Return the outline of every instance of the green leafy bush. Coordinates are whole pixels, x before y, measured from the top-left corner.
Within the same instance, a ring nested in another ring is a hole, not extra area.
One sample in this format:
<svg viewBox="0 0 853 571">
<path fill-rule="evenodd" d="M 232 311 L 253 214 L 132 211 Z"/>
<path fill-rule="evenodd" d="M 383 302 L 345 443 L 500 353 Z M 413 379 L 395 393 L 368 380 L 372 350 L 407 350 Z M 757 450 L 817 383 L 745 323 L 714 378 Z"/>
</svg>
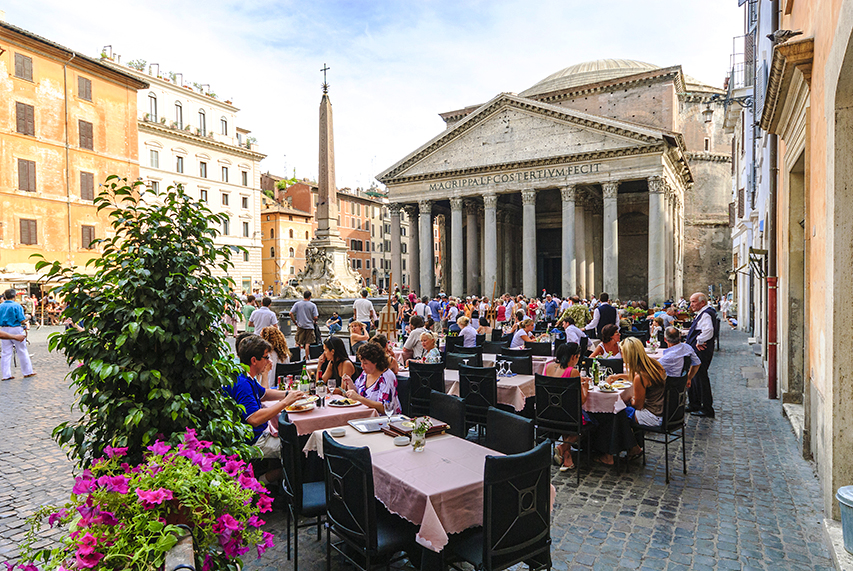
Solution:
<svg viewBox="0 0 853 571">
<path fill-rule="evenodd" d="M 583 329 L 591 319 L 591 312 L 585 305 L 575 304 L 565 310 L 561 315 L 557 323 L 562 323 L 566 317 L 570 316 L 574 318 L 575 324 L 578 328 Z"/>
<path fill-rule="evenodd" d="M 236 404 L 220 388 L 233 382 L 241 368 L 230 352 L 221 323 L 224 311 L 235 311 L 230 293 L 233 284 L 229 278 L 214 275 L 214 268 L 227 275 L 232 251 L 213 242 L 225 218 L 187 195 L 180 185 L 161 192 L 147 191 L 141 182 L 128 183 L 113 174 L 95 201 L 99 211 L 108 209 L 114 236 L 94 241 L 103 255 L 88 262 L 86 271 L 63 267 L 57 262 L 38 261 L 37 267 L 60 284 L 54 291 L 69 304 L 62 315 L 82 327 L 51 335 L 49 348 L 63 352 L 69 364 L 80 363 L 69 375 L 77 396 L 76 406 L 83 415 L 77 420 L 60 424 L 52 434 L 78 464 L 86 468 L 109 445 L 128 449 L 127 458 L 132 465 L 142 462 L 145 449 L 159 438 L 175 445 L 187 428 L 196 428 L 201 439 L 213 442 L 214 450 L 228 455 L 248 453 L 249 427 L 240 420 Z"/>
</svg>

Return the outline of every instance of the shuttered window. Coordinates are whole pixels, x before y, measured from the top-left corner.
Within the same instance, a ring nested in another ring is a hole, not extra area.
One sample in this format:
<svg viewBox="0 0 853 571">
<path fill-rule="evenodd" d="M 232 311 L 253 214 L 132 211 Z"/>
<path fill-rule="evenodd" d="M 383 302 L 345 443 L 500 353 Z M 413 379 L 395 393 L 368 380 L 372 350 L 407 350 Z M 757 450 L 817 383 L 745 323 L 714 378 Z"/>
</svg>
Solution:
<svg viewBox="0 0 853 571">
<path fill-rule="evenodd" d="M 745 214 L 745 195 L 744 188 L 739 188 L 737 196 L 738 196 L 737 207 L 737 215 L 739 219 L 743 218 Z"/>
<path fill-rule="evenodd" d="M 15 57 L 15 76 L 19 78 L 33 81 L 32 58 L 16 52 Z"/>
<path fill-rule="evenodd" d="M 82 225 L 81 247 L 84 249 L 90 249 L 94 246 L 91 245 L 95 238 L 95 230 L 94 226 Z"/>
<path fill-rule="evenodd" d="M 16 101 L 16 114 L 17 132 L 25 135 L 34 136 L 35 134 L 34 121 L 34 106 Z"/>
<path fill-rule="evenodd" d="M 79 132 L 79 147 L 86 149 L 93 150 L 93 123 L 82 120 L 78 120 Z"/>
<path fill-rule="evenodd" d="M 38 243 L 37 236 L 37 224 L 36 220 L 20 219 L 20 243 L 27 245 L 34 245 Z"/>
<path fill-rule="evenodd" d="M 78 77 L 78 97 L 85 100 L 90 101 L 92 100 L 92 84 L 90 79 L 83 77 Z"/>
<path fill-rule="evenodd" d="M 82 200 L 90 201 L 94 201 L 94 174 L 87 172 L 80 172 L 80 195 Z"/>
<path fill-rule="evenodd" d="M 21 190 L 36 192 L 36 162 L 23 159 L 18 159 L 18 188 Z"/>
</svg>

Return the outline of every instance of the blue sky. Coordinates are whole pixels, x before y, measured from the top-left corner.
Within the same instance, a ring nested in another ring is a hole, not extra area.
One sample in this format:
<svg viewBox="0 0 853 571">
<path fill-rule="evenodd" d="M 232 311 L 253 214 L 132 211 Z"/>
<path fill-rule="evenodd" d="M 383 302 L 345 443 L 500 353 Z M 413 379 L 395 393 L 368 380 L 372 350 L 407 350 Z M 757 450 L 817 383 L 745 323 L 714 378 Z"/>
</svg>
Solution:
<svg viewBox="0 0 853 571">
<path fill-rule="evenodd" d="M 334 114 L 337 186 L 368 187 L 375 176 L 443 130 L 438 113 L 488 101 L 500 92 L 520 92 L 560 69 L 581 62 L 604 58 L 636 59 L 662 66 L 682 65 L 685 72 L 709 84 L 721 85 L 729 64 L 733 36 L 742 35 L 742 10 L 736 0 L 484 1 L 362 1 L 182 0 L 145 2 L 77 0 L 0 0 L 8 22 L 94 57 L 107 44 L 126 61 L 137 58 L 160 64 L 160 70 L 181 72 L 186 80 L 209 85 L 220 97 L 230 99 L 240 108 L 239 125 L 252 131 L 266 157 L 261 166 L 272 173 L 316 177 L 318 157 L 318 110 L 323 63 L 328 64 Z"/>
</svg>

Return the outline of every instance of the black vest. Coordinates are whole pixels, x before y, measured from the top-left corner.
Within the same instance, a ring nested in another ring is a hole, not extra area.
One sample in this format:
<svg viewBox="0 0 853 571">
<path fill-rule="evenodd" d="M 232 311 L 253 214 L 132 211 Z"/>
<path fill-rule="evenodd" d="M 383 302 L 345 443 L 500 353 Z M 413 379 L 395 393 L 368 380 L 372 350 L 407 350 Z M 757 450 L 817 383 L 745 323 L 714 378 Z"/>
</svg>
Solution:
<svg viewBox="0 0 853 571">
<path fill-rule="evenodd" d="M 717 315 L 713 307 L 709 304 L 704 307 L 695 317 L 688 332 L 686 339 L 687 344 L 696 349 L 696 341 L 702 330 L 697 328 L 701 314 L 706 312 L 710 317 L 714 331 L 712 336 L 707 345 L 713 347 L 714 340 L 716 339 L 718 332 L 716 327 Z"/>
<path fill-rule="evenodd" d="M 613 324 L 618 326 L 618 315 L 617 310 L 608 303 L 604 302 L 598 306 L 599 316 L 599 320 L 596 328 L 596 332 L 599 339 L 601 338 L 601 332 L 603 327 L 609 324 Z"/>
</svg>

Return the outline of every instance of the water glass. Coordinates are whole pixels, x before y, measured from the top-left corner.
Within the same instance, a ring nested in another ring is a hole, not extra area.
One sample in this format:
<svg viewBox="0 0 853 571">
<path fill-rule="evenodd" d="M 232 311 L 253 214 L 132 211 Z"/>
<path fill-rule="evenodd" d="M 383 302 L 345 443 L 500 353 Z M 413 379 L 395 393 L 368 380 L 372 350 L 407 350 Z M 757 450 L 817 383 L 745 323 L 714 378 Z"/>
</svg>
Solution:
<svg viewBox="0 0 853 571">
<path fill-rule="evenodd" d="M 333 392 L 336 387 L 336 380 L 332 377 L 330 377 L 327 382 L 327 387 L 330 394 Z"/>
</svg>

